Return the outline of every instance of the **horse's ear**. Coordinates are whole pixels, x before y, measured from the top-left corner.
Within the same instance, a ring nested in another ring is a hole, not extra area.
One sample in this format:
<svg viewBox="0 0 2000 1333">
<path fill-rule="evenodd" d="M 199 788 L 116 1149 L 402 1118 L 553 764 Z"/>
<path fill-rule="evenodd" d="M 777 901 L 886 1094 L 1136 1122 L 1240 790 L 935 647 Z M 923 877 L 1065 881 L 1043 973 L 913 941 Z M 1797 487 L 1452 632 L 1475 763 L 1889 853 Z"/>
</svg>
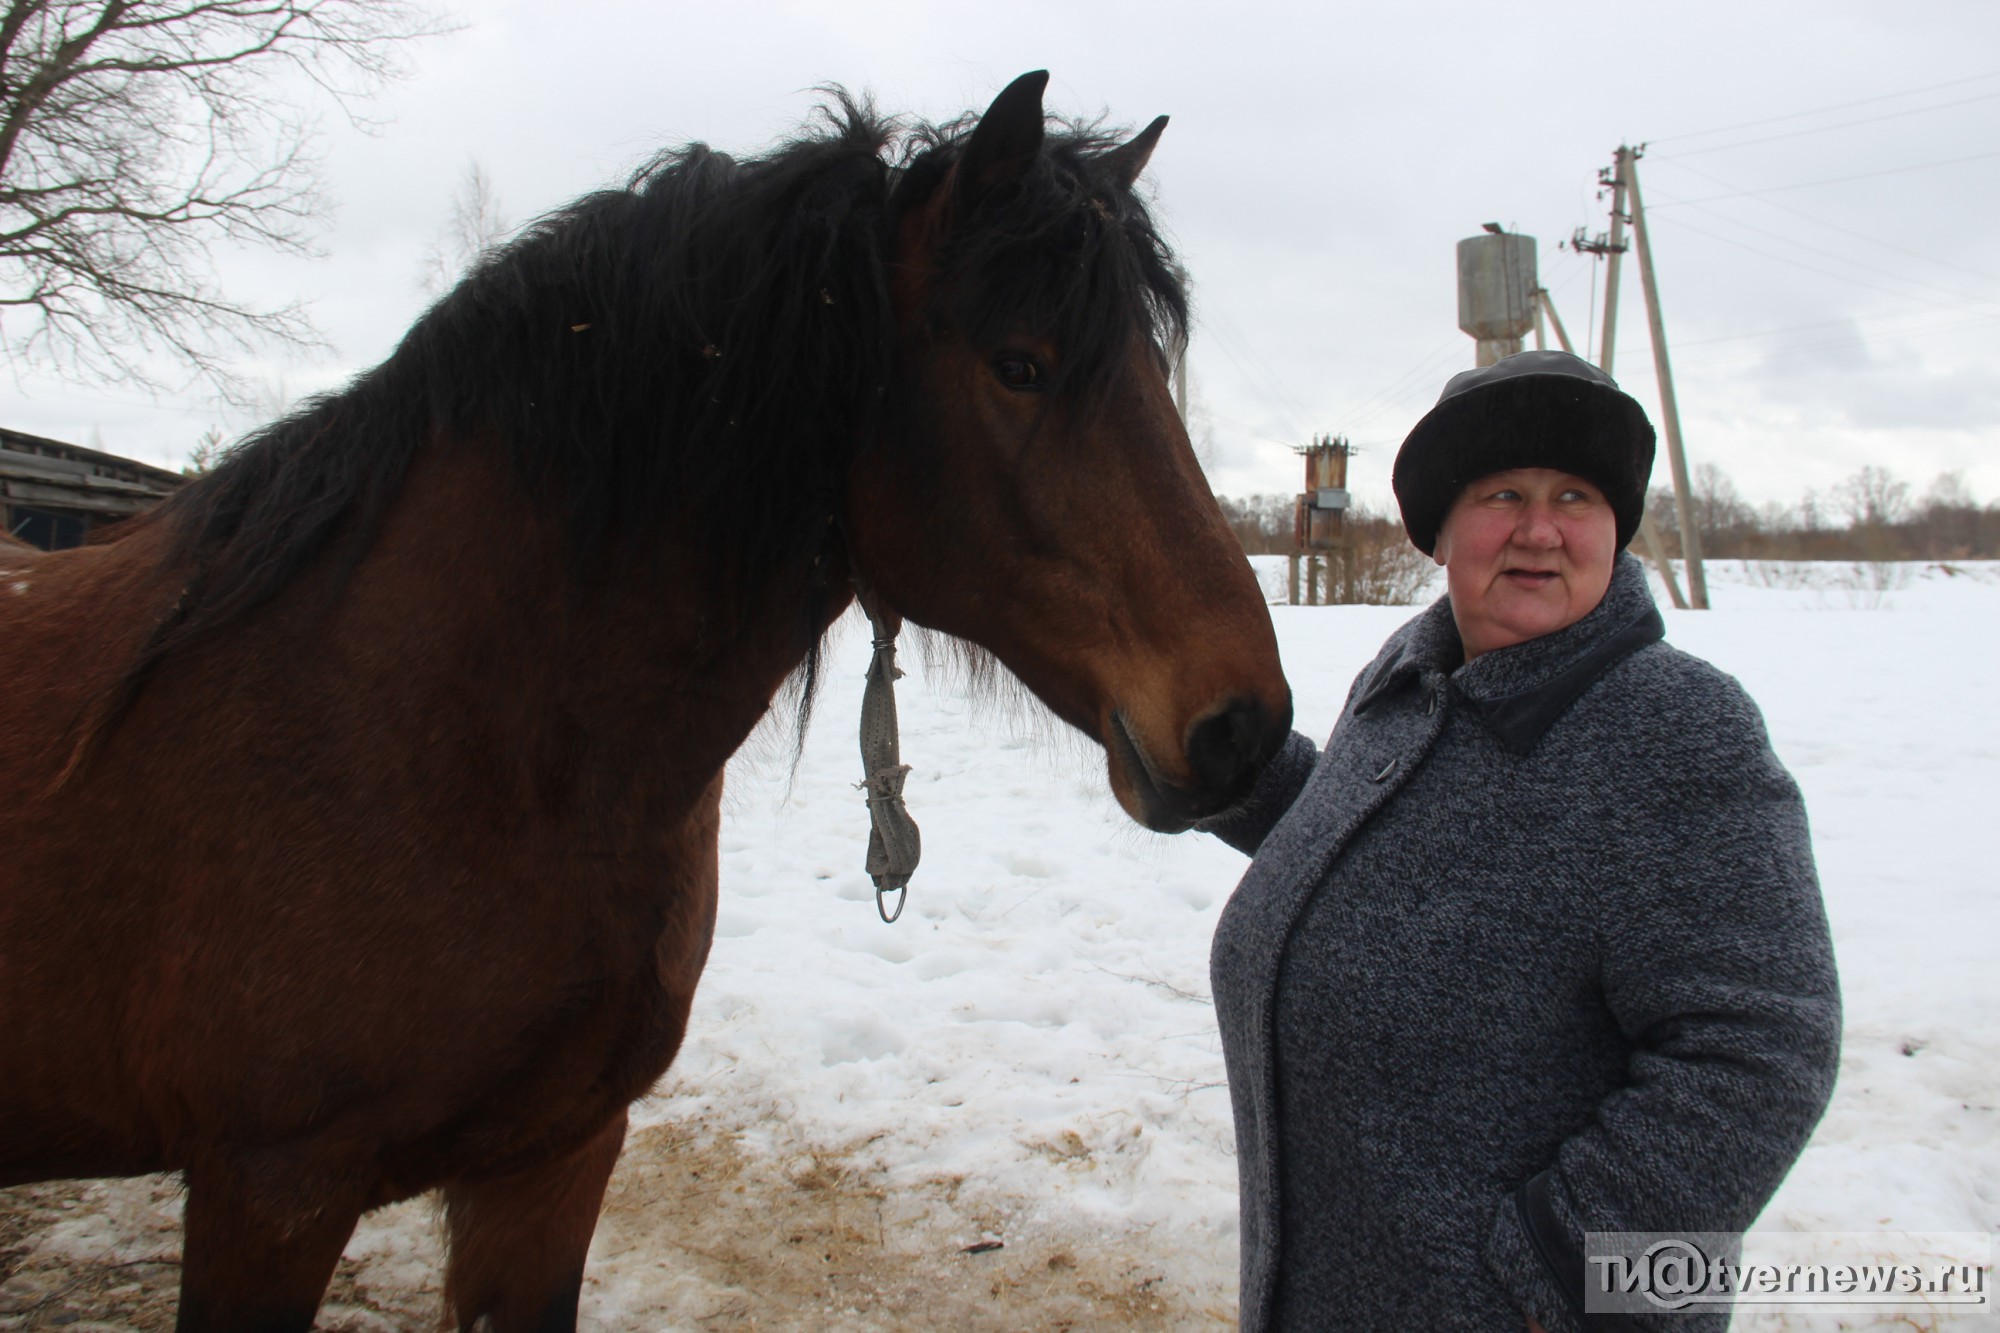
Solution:
<svg viewBox="0 0 2000 1333">
<path fill-rule="evenodd" d="M 1168 116 L 1160 115 L 1145 129 L 1128 142 L 1104 154 L 1101 160 L 1123 187 L 1130 190 L 1149 161 L 1168 122 Z"/>
<path fill-rule="evenodd" d="M 998 94 L 973 131 L 956 167 L 954 192 L 960 203 L 969 205 L 996 186 L 1024 174 L 1041 149 L 1044 135 L 1043 94 L 1050 76 L 1045 69 L 1021 75 Z"/>
</svg>

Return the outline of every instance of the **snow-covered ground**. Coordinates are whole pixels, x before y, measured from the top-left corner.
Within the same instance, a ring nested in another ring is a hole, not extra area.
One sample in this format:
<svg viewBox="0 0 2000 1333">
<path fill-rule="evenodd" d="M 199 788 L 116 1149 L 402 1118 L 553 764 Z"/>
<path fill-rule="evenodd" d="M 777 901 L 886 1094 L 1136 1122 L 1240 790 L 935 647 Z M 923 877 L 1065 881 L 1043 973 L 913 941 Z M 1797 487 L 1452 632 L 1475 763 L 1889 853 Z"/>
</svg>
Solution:
<svg viewBox="0 0 2000 1333">
<path fill-rule="evenodd" d="M 1207 980 L 1208 940 L 1245 860 L 1209 838 L 1161 838 L 1133 827 L 1109 797 L 1099 753 L 1022 706 L 969 694 L 949 669 L 927 674 L 906 643 L 902 743 L 925 854 L 902 921 L 879 922 L 862 864 L 867 830 L 855 738 L 867 632 L 850 619 L 831 647 L 827 682 L 795 769 L 789 731 L 773 724 L 730 768 L 718 934 L 681 1058 L 636 1120 L 655 1134 L 719 1134 L 754 1227 L 789 1230 L 780 1196 L 840 1179 L 866 1181 L 866 1192 L 831 1193 L 833 1209 L 869 1207 L 868 1245 L 948 1256 L 983 1239 L 1005 1240 L 1009 1262 L 1046 1242 L 1047 1268 L 1078 1290 L 1095 1252 L 1153 1266 L 1124 1291 L 1129 1327 L 1218 1327 L 1234 1308 L 1236 1210 L 1230 1115 Z M 2000 712 L 1987 685 L 2000 649 L 2000 565 L 1858 567 L 1714 565 L 1711 613 L 1667 612 L 1669 639 L 1738 675 L 1763 706 L 1778 750 L 1805 790 L 1845 989 L 1848 1023 L 1842 1074 L 1830 1112 L 1761 1224 L 1766 1231 L 2000 1233 L 2000 873 Z M 694 1256 L 718 1257 L 697 1215 L 695 1239 L 669 1250 L 634 1221 L 677 1195 L 637 1148 L 601 1230 L 584 1296 L 584 1326 L 607 1330 L 711 1327 L 731 1273 L 687 1296 Z M 1302 730 L 1324 738 L 1354 674 L 1413 608 L 1272 608 Z M 170 1188 L 95 1189 L 41 1243 L 39 1263 L 134 1261 L 172 1244 Z M 429 1210 L 408 1204 L 367 1219 L 350 1250 L 354 1280 L 392 1314 L 436 1282 Z M 1010 1320 L 1025 1268 L 949 1324 L 963 1329 L 1056 1325 L 1048 1318 Z M 1930 1320 L 1744 1315 L 1741 1329 L 1930 1327 Z M 791 1327 L 936 1327 L 943 1317 L 892 1317 L 831 1305 Z M 377 1313 L 328 1327 L 400 1328 Z M 1267 586 L 1282 590 L 1282 561 L 1264 562 Z"/>
<path fill-rule="evenodd" d="M 684 1053 L 646 1117 L 701 1117 L 745 1126 L 773 1152 L 858 1144 L 895 1181 L 961 1175 L 1010 1202 L 1025 1227 L 1058 1221 L 1148 1236 L 1150 1247 L 1179 1252 L 1189 1277 L 1232 1283 L 1236 1230 L 1231 1121 L 1207 984 L 1208 939 L 1244 859 L 1210 839 L 1157 837 L 1134 828 L 1110 800 L 1098 756 L 1020 710 L 969 698 L 952 678 L 912 669 L 900 692 L 911 809 L 924 830 L 925 858 L 900 923 L 877 921 L 861 864 L 866 831 L 853 736 L 867 635 L 848 624 L 832 652 L 830 678 L 795 773 L 785 735 L 765 735 L 732 767 L 723 839 L 721 924 Z M 2000 884 L 1994 828 L 2000 795 L 2000 713 L 1988 684 L 2000 641 L 2000 566 L 1783 566 L 1724 563 L 1711 568 L 1713 612 L 1668 614 L 1670 640 L 1736 674 L 1763 706 L 1778 750 L 1805 790 L 1845 988 L 1848 1026 L 1842 1076 L 1830 1113 L 1763 1220 L 1774 1231 L 2000 1232 Z M 1410 608 L 1272 608 L 1302 730 L 1324 737 L 1353 676 Z"/>
</svg>

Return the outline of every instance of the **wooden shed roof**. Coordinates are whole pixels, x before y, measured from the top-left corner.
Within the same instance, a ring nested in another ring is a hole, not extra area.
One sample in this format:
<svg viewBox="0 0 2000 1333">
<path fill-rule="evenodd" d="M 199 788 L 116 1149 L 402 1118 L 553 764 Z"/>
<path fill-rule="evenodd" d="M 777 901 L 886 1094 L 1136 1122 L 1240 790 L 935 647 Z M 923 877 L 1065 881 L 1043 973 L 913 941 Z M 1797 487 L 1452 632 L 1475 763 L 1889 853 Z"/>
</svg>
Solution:
<svg viewBox="0 0 2000 1333">
<path fill-rule="evenodd" d="M 148 509 L 188 480 L 180 473 L 81 446 L 0 428 L 0 498 L 12 503 L 107 516 L 122 516 Z"/>
</svg>

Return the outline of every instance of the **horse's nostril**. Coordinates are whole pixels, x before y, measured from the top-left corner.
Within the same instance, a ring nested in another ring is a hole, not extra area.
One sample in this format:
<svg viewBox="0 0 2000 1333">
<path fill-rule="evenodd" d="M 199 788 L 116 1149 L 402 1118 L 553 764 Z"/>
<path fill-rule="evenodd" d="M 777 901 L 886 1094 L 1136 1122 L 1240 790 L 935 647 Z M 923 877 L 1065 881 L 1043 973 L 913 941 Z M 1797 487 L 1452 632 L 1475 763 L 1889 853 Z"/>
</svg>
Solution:
<svg viewBox="0 0 2000 1333">
<path fill-rule="evenodd" d="M 1189 765 L 1202 790 L 1207 794 L 1232 796 L 1239 794 L 1266 755 L 1272 724 L 1270 711 L 1254 699 L 1237 698 L 1193 723 L 1185 741 Z"/>
</svg>

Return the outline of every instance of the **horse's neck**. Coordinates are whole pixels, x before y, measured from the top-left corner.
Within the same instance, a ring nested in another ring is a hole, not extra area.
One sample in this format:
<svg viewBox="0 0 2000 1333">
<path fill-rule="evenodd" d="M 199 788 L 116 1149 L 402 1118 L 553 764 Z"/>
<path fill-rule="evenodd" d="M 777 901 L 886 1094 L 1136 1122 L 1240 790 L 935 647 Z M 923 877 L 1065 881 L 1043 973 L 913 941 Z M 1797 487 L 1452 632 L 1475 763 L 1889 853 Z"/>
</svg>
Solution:
<svg viewBox="0 0 2000 1333">
<path fill-rule="evenodd" d="M 359 662 L 378 694 L 402 700 L 412 709 L 410 724 L 483 733 L 471 750 L 492 746 L 536 752 L 553 773 L 580 767 L 579 780 L 613 774 L 701 790 L 763 717 L 773 696 L 802 657 L 795 604 L 774 606 L 732 633 L 712 582 L 697 573 L 694 553 L 646 563 L 644 574 L 600 579 L 589 593 L 579 593 L 557 513 L 541 512 L 493 451 L 433 444 L 420 454 L 377 539 L 327 622 L 348 661 Z"/>
</svg>

